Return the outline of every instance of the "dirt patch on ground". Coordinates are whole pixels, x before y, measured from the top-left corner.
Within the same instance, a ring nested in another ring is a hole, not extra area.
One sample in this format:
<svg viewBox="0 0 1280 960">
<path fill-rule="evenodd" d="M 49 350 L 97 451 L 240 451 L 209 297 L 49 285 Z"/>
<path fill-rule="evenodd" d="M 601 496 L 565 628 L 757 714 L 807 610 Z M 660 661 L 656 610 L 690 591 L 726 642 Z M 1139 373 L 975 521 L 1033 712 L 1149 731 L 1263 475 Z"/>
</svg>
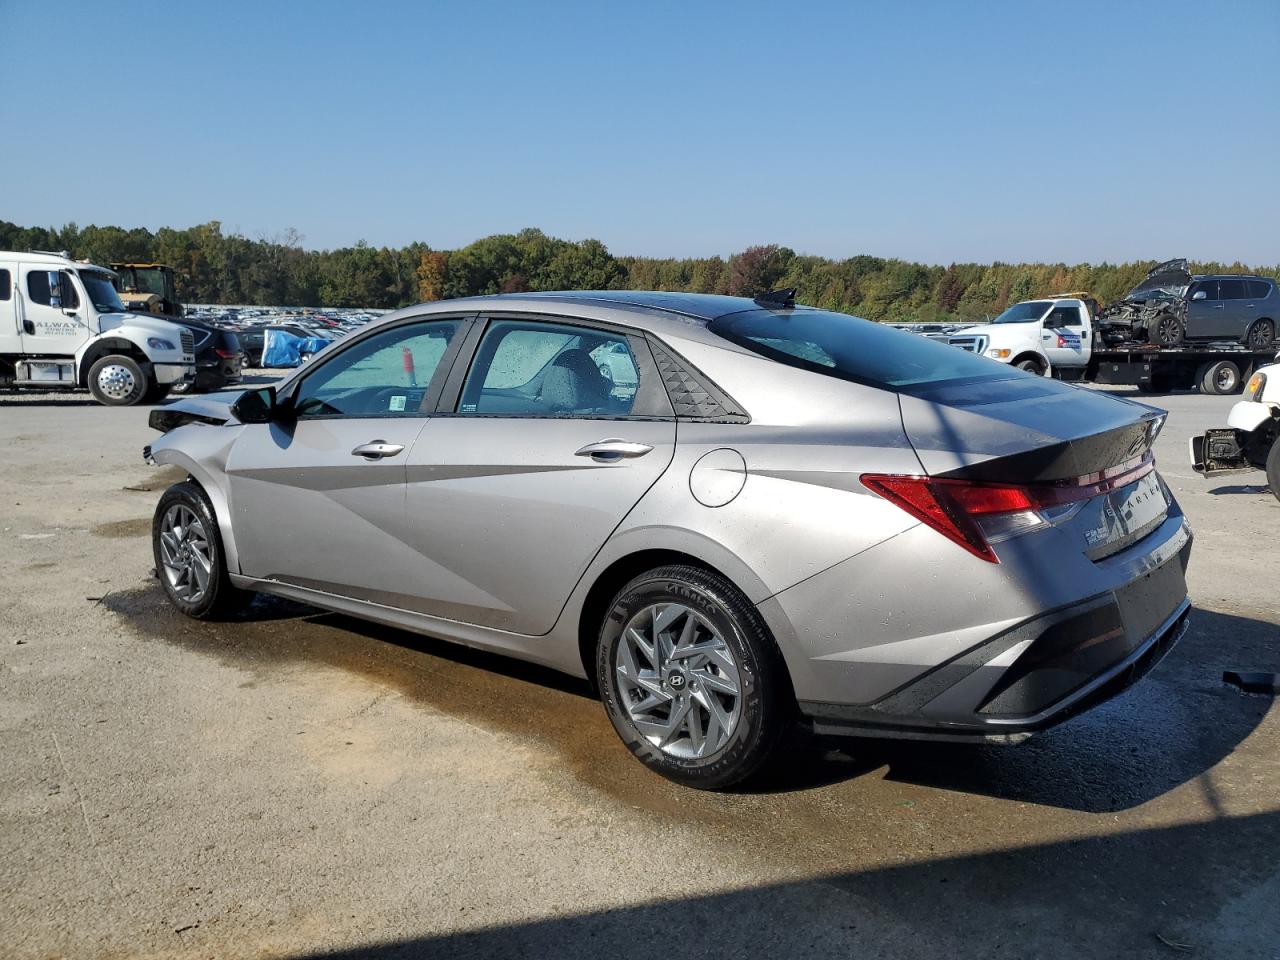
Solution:
<svg viewBox="0 0 1280 960">
<path fill-rule="evenodd" d="M 150 536 L 152 522 L 150 518 L 136 518 L 105 523 L 94 526 L 91 531 L 96 536 L 115 539 Z"/>
<path fill-rule="evenodd" d="M 147 476 L 140 480 L 122 487 L 124 491 L 141 493 L 160 492 L 175 483 L 181 482 L 187 478 L 188 472 L 180 466 L 170 465 L 163 468 L 151 471 Z"/>
</svg>

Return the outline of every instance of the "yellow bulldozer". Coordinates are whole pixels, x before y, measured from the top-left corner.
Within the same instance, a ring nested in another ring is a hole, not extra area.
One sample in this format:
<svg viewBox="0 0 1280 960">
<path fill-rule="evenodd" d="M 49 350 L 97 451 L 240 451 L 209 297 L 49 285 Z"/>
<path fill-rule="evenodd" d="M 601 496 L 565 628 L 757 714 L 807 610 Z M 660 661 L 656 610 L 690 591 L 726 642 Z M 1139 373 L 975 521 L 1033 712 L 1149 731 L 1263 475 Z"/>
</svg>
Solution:
<svg viewBox="0 0 1280 960">
<path fill-rule="evenodd" d="M 119 275 L 116 284 L 120 298 L 129 310 L 151 313 L 167 317 L 179 317 L 183 315 L 183 308 L 177 297 L 174 270 L 167 265 L 156 263 L 111 263 L 109 267 Z"/>
</svg>

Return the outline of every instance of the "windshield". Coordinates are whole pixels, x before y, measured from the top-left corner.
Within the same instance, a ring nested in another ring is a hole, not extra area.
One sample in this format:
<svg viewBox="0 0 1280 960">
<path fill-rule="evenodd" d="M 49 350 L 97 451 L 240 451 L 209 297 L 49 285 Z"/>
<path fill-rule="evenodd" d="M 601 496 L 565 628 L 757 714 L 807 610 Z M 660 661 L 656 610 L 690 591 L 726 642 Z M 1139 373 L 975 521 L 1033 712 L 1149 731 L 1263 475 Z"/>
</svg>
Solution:
<svg viewBox="0 0 1280 960">
<path fill-rule="evenodd" d="M 991 323 L 1019 323 L 1039 320 L 1053 304 L 1049 301 L 1028 301 L 1011 306 L 994 319 Z"/>
<path fill-rule="evenodd" d="M 1145 282 L 1129 292 L 1126 299 L 1141 300 L 1156 298 L 1164 298 L 1181 299 L 1187 291 L 1187 285 L 1183 284 L 1149 285 Z"/>
<path fill-rule="evenodd" d="M 1003 365 L 942 343 L 853 316 L 810 309 L 781 312 L 767 310 L 747 311 L 722 317 L 710 325 L 711 332 L 783 364 L 873 386 L 904 391 L 911 387 L 963 380 L 994 380 L 1027 375 Z"/>
<path fill-rule="evenodd" d="M 109 275 L 99 271 L 79 270 L 78 274 L 94 307 L 101 313 L 114 312 L 125 312 L 125 308 L 111 282 Z"/>
</svg>

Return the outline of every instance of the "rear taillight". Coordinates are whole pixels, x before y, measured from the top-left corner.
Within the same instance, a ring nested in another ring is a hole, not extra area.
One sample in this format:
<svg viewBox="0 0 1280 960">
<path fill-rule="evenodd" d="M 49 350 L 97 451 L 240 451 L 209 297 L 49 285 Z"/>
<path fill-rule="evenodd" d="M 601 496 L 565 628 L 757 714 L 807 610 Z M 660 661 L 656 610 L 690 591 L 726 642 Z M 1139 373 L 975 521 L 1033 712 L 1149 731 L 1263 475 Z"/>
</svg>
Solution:
<svg viewBox="0 0 1280 960">
<path fill-rule="evenodd" d="M 240 355 L 239 351 L 228 350 L 221 348 L 215 348 L 215 352 L 220 358 L 230 360 Z"/>
<path fill-rule="evenodd" d="M 1148 455 L 1093 474 L 1045 484 L 1023 485 L 1001 484 L 919 476 L 863 474 L 860 481 L 867 487 L 982 559 L 996 564 L 1000 561 L 990 545 L 1015 534 L 1064 519 L 1062 510 L 1133 482 L 1153 470 L 1152 456 Z"/>
</svg>

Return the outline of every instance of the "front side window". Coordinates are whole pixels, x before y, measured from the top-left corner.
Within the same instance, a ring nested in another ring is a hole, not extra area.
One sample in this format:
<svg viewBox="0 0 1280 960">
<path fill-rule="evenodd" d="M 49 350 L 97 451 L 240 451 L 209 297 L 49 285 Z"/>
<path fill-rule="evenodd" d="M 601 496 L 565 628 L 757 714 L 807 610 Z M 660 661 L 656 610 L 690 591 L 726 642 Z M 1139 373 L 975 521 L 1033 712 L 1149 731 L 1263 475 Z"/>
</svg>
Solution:
<svg viewBox="0 0 1280 960">
<path fill-rule="evenodd" d="M 338 352 L 302 380 L 294 399 L 295 410 L 300 418 L 337 417 L 386 417 L 423 416 L 432 379 L 445 373 L 441 361 L 461 325 L 460 320 L 439 320 L 407 324 L 370 336 Z"/>
<path fill-rule="evenodd" d="M 27 294 L 32 303 L 69 310 L 79 308 L 79 298 L 74 286 L 65 272 L 40 270 L 32 270 L 27 276 Z"/>
<path fill-rule="evenodd" d="M 589 328 L 528 321 L 497 320 L 486 331 L 463 389 L 459 412 L 466 414 L 518 416 L 575 416 L 620 417 L 630 415 L 639 386 L 638 368 L 625 336 Z"/>
<path fill-rule="evenodd" d="M 1200 293 L 1204 293 L 1204 297 L 1199 297 L 1200 300 L 1215 301 L 1219 299 L 1218 294 L 1218 281 L 1199 281 L 1190 288 L 1189 293 L 1189 298 L 1193 301 L 1197 299 Z"/>
<path fill-rule="evenodd" d="M 1081 327 L 1080 313 L 1079 308 L 1072 306 L 1058 306 L 1053 309 L 1045 320 L 1045 326 L 1054 329 L 1066 327 Z"/>
</svg>

